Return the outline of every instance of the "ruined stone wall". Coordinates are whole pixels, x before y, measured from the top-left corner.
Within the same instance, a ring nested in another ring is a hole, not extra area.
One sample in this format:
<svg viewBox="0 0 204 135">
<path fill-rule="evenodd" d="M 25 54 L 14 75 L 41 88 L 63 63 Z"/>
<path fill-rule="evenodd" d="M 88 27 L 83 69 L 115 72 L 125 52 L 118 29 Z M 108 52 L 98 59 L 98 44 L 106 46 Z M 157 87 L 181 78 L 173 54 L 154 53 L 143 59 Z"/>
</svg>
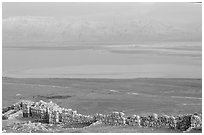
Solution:
<svg viewBox="0 0 204 135">
<path fill-rule="evenodd" d="M 201 113 L 189 114 L 185 114 L 176 116 L 160 115 L 154 114 L 146 116 L 141 116 L 137 115 L 127 116 L 122 112 L 113 112 L 109 114 L 103 114 L 87 115 L 78 114 L 77 111 L 75 111 L 71 109 L 62 108 L 60 107 L 56 104 L 51 102 L 47 103 L 43 101 L 35 102 L 26 101 L 22 101 L 11 106 L 12 107 L 4 108 L 3 110 L 4 114 L 5 114 L 9 115 L 8 111 L 12 110 L 16 111 L 17 110 L 22 110 L 23 112 L 23 117 L 29 117 L 33 118 L 37 121 L 43 122 L 51 124 L 61 124 L 59 123 L 67 124 L 88 123 L 93 123 L 99 121 L 105 125 L 116 126 L 128 125 L 131 126 L 149 127 L 162 128 L 166 128 L 178 130 L 183 131 L 189 131 L 192 129 L 197 129 L 201 130 L 202 128 L 202 115 Z"/>
</svg>

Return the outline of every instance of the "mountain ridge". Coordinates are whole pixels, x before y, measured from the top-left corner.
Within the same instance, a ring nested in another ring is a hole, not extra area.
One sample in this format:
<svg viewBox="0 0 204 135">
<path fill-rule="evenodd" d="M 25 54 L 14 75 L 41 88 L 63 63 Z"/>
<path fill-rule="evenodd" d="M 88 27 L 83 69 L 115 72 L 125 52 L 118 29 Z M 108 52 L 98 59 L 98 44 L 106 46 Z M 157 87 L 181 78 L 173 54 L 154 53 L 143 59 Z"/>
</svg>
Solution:
<svg viewBox="0 0 204 135">
<path fill-rule="evenodd" d="M 59 43 L 64 42 L 126 42 L 145 42 L 178 41 L 197 41 L 201 40 L 202 31 L 200 31 L 199 26 L 193 26 L 196 28 L 192 30 L 186 29 L 149 18 L 143 18 L 121 21 L 120 20 L 104 21 L 81 19 L 63 18 L 57 19 L 53 17 L 33 17 L 25 16 L 23 17 L 11 17 L 3 19 L 3 43 L 8 44 L 6 43 L 37 42 L 46 42 L 46 41 Z"/>
</svg>

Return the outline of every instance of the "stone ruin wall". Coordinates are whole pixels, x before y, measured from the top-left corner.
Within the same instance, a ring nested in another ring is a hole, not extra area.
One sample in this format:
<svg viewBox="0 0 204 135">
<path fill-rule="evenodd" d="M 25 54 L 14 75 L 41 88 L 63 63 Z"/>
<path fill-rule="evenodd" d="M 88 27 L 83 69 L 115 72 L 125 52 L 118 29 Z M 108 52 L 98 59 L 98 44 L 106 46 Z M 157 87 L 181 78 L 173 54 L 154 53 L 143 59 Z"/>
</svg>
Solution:
<svg viewBox="0 0 204 135">
<path fill-rule="evenodd" d="M 79 114 L 75 111 L 71 109 L 62 108 L 57 105 L 57 104 L 50 102 L 49 103 L 42 101 L 42 100 L 38 102 L 26 101 L 24 100 L 12 105 L 12 106 L 3 109 L 2 111 L 3 117 L 8 117 L 10 113 L 11 114 L 20 110 L 22 110 L 23 114 L 23 118 L 24 117 L 34 118 L 36 121 L 41 122 L 52 124 L 68 124 L 87 123 L 92 124 L 96 122 L 100 122 L 106 125 L 115 126 L 129 125 L 130 126 L 150 127 L 161 128 L 166 128 L 178 130 L 183 131 L 190 131 L 191 129 L 202 130 L 202 115 L 201 113 L 189 114 L 180 115 L 176 116 L 160 115 L 154 114 L 147 116 L 141 116 L 137 115 L 127 116 L 127 118 L 123 112 L 113 112 L 109 114 L 105 114 L 85 115 Z"/>
</svg>

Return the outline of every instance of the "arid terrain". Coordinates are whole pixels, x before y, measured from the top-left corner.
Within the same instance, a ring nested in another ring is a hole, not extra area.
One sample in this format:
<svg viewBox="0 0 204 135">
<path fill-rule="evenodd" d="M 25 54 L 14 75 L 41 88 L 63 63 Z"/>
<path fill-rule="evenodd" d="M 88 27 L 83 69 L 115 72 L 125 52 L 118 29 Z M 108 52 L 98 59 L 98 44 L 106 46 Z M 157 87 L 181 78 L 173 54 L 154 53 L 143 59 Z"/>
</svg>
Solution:
<svg viewBox="0 0 204 135">
<path fill-rule="evenodd" d="M 91 114 L 100 113 L 104 114 L 116 111 L 123 111 L 127 115 L 135 114 L 146 115 L 153 113 L 161 114 L 174 115 L 192 113 L 202 110 L 202 79 L 183 79 L 175 78 L 169 79 L 157 78 L 119 79 L 62 79 L 54 78 L 50 79 L 46 78 L 26 78 L 22 79 L 10 78 L 3 78 L 2 89 L 2 106 L 5 107 L 10 105 L 22 99 L 26 99 L 34 101 L 44 100 L 45 101 L 52 101 L 65 108 L 71 108 L 81 114 Z M 178 132 L 167 129 L 138 128 L 124 126 L 120 127 L 111 127 L 103 125 L 96 125 L 88 128 L 83 128 L 73 129 L 69 128 L 61 130 L 60 132 Z M 3 123 L 3 128 L 13 121 L 5 120 Z"/>
<path fill-rule="evenodd" d="M 3 132 L 22 132 L 44 132 L 105 133 L 109 132 L 118 133 L 159 133 L 202 132 L 202 10 L 202 2 L 127 2 L 76 2 L 2 2 L 2 108 L 2 128 Z M 64 110 L 73 110 L 61 113 L 55 110 L 58 105 Z M 31 105 L 24 104 L 25 101 L 36 103 Z M 38 121 L 44 118 L 47 122 Z M 56 103 L 54 107 L 49 106 Z M 111 113 L 116 113 L 113 117 Z"/>
</svg>

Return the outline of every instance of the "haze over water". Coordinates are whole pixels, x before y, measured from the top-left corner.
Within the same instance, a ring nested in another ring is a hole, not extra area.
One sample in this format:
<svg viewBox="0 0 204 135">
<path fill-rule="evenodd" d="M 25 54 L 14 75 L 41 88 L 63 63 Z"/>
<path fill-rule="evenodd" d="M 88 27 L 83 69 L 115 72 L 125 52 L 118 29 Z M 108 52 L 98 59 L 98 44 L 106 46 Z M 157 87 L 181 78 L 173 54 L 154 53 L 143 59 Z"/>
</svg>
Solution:
<svg viewBox="0 0 204 135">
<path fill-rule="evenodd" d="M 128 78 L 147 77 L 184 78 L 201 78 L 201 66 L 202 68 L 201 59 L 201 50 L 187 51 L 182 50 L 176 51 L 168 51 L 174 49 L 163 49 L 163 51 L 155 49 L 151 49 L 151 51 L 145 51 L 148 49 L 143 49 L 144 52 L 140 53 L 137 52 L 138 49 L 134 52 L 124 51 L 123 47 L 108 47 L 105 49 L 94 49 L 72 50 L 61 48 L 40 49 L 20 48 L 3 48 L 3 75 L 7 76 L 18 77 L 78 77 L 87 78 L 91 77 L 98 78 Z M 192 46 L 197 47 L 198 49 L 202 46 L 197 43 L 191 42 Z M 120 48 L 125 52 L 121 52 L 120 53 Z M 133 50 L 131 47 L 131 51 Z"/>
<path fill-rule="evenodd" d="M 106 3 L 100 4 L 94 3 L 90 4 L 80 3 L 54 3 L 3 3 L 3 76 L 14 77 L 42 77 L 105 78 L 136 78 L 140 77 L 171 78 L 202 78 L 202 36 L 201 5 L 189 3 L 132 3 L 127 3 L 123 4 L 119 3 Z M 44 9 L 52 9 L 45 12 Z"/>
</svg>

